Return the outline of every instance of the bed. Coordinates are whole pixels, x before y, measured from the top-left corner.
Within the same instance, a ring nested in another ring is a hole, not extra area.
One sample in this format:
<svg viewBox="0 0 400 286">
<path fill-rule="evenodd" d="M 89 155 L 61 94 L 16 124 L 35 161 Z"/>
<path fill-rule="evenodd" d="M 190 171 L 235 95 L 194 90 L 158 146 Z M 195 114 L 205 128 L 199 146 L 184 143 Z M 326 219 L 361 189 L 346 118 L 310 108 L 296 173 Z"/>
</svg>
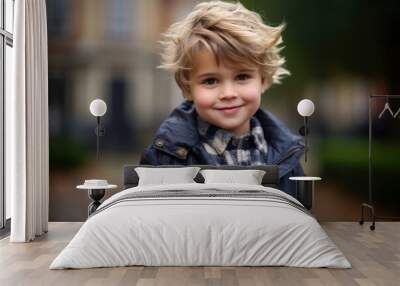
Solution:
<svg viewBox="0 0 400 286">
<path fill-rule="evenodd" d="M 128 165 L 124 167 L 124 190 L 114 195 L 103 202 L 95 213 L 91 215 L 71 241 L 52 262 L 50 269 L 113 267 L 134 265 L 155 266 L 277 266 L 351 268 L 350 264 L 343 254 L 330 239 L 310 212 L 298 201 L 278 189 L 279 179 L 277 166 L 253 166 L 249 167 L 223 166 L 194 166 L 202 170 L 196 174 L 191 182 L 174 182 L 168 174 L 160 184 L 153 172 L 151 178 L 155 183 L 148 185 L 139 184 L 138 172 L 142 169 L 148 171 L 153 166 L 142 166 Z M 219 183 L 220 173 L 212 181 L 206 172 L 213 173 L 212 169 L 217 170 L 237 171 L 231 182 Z M 240 175 L 251 170 L 263 171 L 258 185 L 249 182 L 239 183 Z M 163 166 L 165 170 L 157 166 L 156 170 L 164 174 L 167 170 L 183 166 Z"/>
</svg>

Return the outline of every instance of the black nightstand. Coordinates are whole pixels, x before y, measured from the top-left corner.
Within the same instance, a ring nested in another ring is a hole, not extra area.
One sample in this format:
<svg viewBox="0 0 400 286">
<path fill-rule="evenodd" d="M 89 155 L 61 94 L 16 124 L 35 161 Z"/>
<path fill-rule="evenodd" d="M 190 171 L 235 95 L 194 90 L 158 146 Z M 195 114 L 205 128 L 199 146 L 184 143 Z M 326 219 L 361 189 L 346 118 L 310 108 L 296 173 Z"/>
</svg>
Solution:
<svg viewBox="0 0 400 286">
<path fill-rule="evenodd" d="M 104 197 L 106 189 L 113 189 L 117 187 L 117 185 L 108 184 L 107 180 L 103 180 L 94 179 L 90 180 L 85 180 L 85 184 L 77 186 L 76 188 L 80 190 L 87 190 L 89 198 L 93 201 L 88 205 L 88 216 L 90 216 L 99 207 L 101 203 L 100 200 Z"/>
<path fill-rule="evenodd" d="M 290 177 L 289 179 L 293 181 L 296 181 L 296 199 L 300 201 L 308 210 L 311 210 L 313 205 L 314 197 L 314 182 L 322 179 L 319 177 L 300 176 L 298 177 Z"/>
</svg>

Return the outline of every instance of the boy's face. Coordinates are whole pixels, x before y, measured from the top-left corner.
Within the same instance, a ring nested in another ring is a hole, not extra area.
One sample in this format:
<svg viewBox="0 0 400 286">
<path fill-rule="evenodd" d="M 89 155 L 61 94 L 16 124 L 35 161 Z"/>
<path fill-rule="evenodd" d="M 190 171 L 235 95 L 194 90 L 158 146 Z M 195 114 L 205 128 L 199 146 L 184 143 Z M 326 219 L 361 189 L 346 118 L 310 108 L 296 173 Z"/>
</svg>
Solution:
<svg viewBox="0 0 400 286">
<path fill-rule="evenodd" d="M 225 66 L 222 61 L 217 65 L 214 55 L 207 51 L 202 51 L 195 54 L 193 58 L 193 70 L 190 76 L 190 86 L 191 94 L 187 95 L 188 99 L 193 100 L 198 114 L 201 118 L 209 123 L 221 128 L 226 129 L 238 137 L 250 131 L 250 119 L 256 112 L 260 105 L 261 95 L 266 87 L 266 82 L 262 78 L 260 72 L 259 67 L 248 63 L 244 66 Z"/>
</svg>

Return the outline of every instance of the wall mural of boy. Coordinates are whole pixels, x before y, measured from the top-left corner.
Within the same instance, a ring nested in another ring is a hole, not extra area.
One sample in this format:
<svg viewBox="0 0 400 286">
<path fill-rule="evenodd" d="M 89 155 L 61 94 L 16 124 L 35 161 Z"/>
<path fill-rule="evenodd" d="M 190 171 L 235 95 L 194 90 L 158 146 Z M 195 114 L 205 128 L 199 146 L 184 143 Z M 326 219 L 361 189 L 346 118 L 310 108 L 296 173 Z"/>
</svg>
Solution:
<svg viewBox="0 0 400 286">
<path fill-rule="evenodd" d="M 281 190 L 294 196 L 295 190 L 289 180 L 289 176 L 300 176 L 304 174 L 299 160 L 305 150 L 302 138 L 294 134 L 270 112 L 260 109 L 261 96 L 271 85 L 280 83 L 283 77 L 290 74 L 283 66 L 285 59 L 279 55 L 284 25 L 274 27 L 266 25 L 258 14 L 247 9 L 239 3 L 231 3 L 219 1 L 199 3 L 187 17 L 171 26 L 164 35 L 161 67 L 174 73 L 176 81 L 182 92 L 185 100 L 180 106 L 176 107 L 160 126 L 155 135 L 153 142 L 142 153 L 140 164 L 163 165 L 186 165 L 199 164 L 222 165 L 248 165 L 279 164 Z"/>
</svg>

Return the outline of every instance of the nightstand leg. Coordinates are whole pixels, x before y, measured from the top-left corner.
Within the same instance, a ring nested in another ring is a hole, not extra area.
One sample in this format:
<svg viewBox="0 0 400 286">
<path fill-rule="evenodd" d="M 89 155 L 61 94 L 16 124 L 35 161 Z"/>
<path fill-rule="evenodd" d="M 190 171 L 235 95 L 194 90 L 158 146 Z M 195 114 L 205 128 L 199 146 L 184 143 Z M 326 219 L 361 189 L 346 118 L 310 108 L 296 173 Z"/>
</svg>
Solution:
<svg viewBox="0 0 400 286">
<path fill-rule="evenodd" d="M 100 205 L 101 203 L 97 201 L 94 201 L 90 203 L 88 207 L 88 217 L 94 212 L 95 212 Z"/>
<path fill-rule="evenodd" d="M 104 197 L 105 193 L 105 189 L 92 189 L 88 191 L 88 195 L 89 197 L 92 201 L 88 207 L 88 216 L 89 216 L 94 212 L 95 212 L 98 207 L 99 207 L 101 203 L 100 200 Z"/>
<path fill-rule="evenodd" d="M 297 181 L 297 192 L 296 190 L 297 195 L 297 199 L 309 210 L 311 210 L 313 203 L 313 190 L 314 182 L 312 181 Z"/>
</svg>

